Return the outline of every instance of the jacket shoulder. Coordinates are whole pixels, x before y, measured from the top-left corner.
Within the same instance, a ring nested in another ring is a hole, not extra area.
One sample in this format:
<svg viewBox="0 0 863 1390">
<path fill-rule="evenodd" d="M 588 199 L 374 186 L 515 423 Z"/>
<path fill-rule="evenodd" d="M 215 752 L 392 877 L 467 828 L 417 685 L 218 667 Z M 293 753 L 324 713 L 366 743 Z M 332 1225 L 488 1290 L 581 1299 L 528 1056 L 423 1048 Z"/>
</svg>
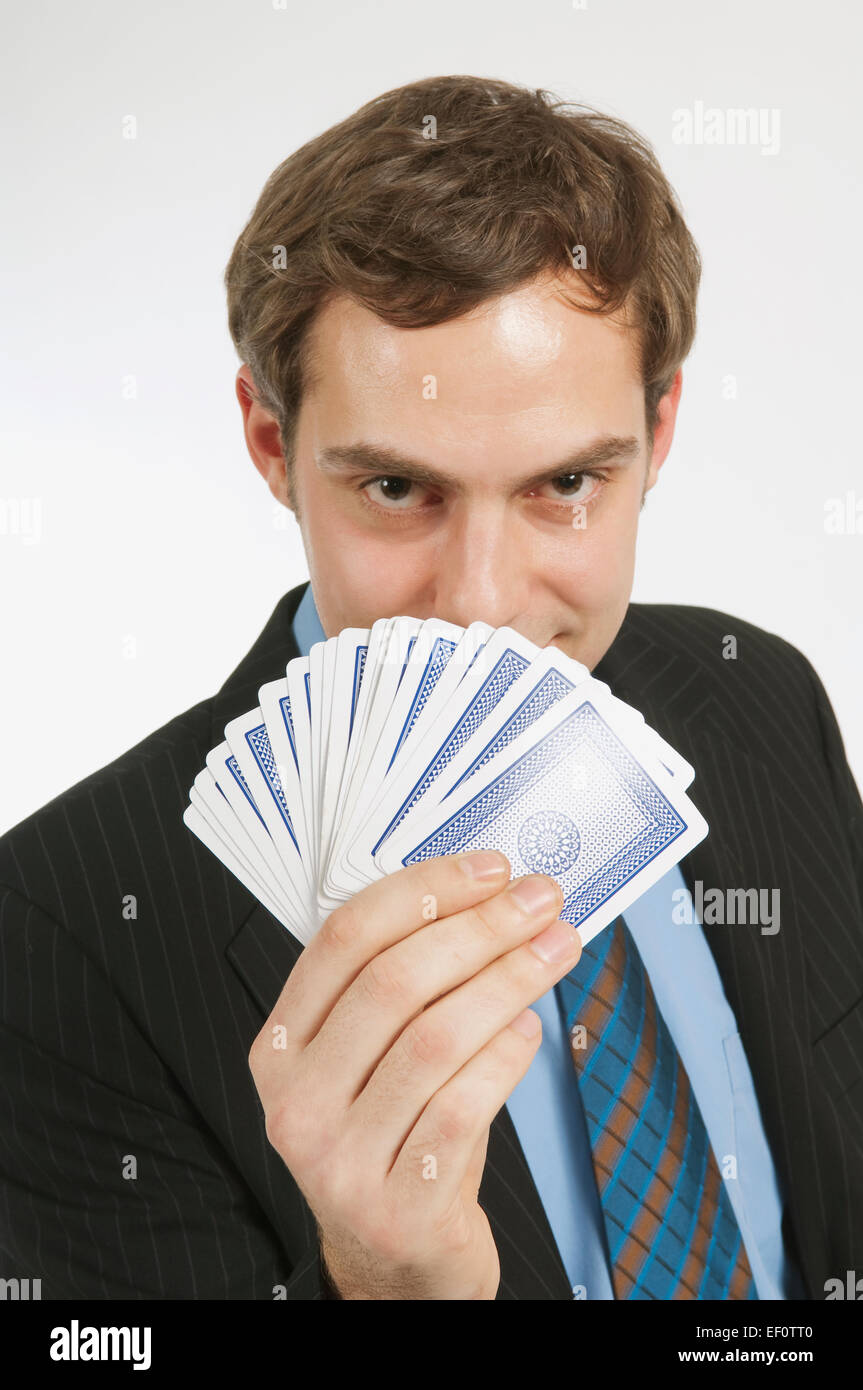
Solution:
<svg viewBox="0 0 863 1390">
<path fill-rule="evenodd" d="M 720 610 L 696 606 L 669 604 L 631 604 L 622 633 L 628 631 L 673 655 L 701 665 L 740 672 L 750 663 L 772 665 L 778 661 L 804 671 L 813 669 L 803 652 L 786 639 L 739 617 Z"/>
<path fill-rule="evenodd" d="M 685 729 L 709 719 L 737 744 L 747 746 L 763 758 L 772 750 L 780 760 L 787 760 L 789 748 L 805 748 L 817 758 L 825 758 L 827 742 L 832 742 L 831 757 L 842 758 L 841 744 L 829 700 L 817 674 L 805 654 L 785 638 L 729 613 L 705 607 L 669 604 L 631 604 L 614 644 L 593 673 L 638 709 L 675 746 Z"/>
</svg>

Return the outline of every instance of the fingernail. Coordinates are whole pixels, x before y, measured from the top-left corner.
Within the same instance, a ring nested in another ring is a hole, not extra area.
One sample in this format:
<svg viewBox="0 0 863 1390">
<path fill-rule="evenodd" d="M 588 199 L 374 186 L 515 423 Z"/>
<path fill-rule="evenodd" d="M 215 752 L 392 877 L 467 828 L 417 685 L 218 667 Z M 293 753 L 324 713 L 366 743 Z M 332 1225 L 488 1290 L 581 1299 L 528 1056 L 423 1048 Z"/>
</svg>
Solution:
<svg viewBox="0 0 863 1390">
<path fill-rule="evenodd" d="M 559 892 L 555 883 L 547 877 L 538 875 L 524 878 L 515 883 L 510 891 L 517 904 L 527 913 L 532 914 L 548 908 L 559 901 Z"/>
<path fill-rule="evenodd" d="M 478 880 L 488 880 L 502 875 L 503 871 L 509 867 L 505 856 L 495 851 L 480 851 L 467 854 L 459 857 L 459 862 L 463 870 L 471 877 Z"/>
<path fill-rule="evenodd" d="M 528 1038 L 535 1036 L 541 1025 L 541 1021 L 538 1015 L 529 1009 L 526 1009 L 511 1022 L 510 1026 L 519 1033 Z"/>
<path fill-rule="evenodd" d="M 567 923 L 558 920 L 529 942 L 530 949 L 542 960 L 547 963 L 558 962 L 572 955 L 579 937 L 576 929 Z"/>
</svg>

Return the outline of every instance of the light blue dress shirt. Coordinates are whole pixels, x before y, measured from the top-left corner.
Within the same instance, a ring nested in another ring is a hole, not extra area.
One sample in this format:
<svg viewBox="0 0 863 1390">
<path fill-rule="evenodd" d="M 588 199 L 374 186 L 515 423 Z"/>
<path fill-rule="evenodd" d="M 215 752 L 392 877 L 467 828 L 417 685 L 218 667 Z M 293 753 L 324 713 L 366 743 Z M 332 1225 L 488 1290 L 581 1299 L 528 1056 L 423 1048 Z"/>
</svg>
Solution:
<svg viewBox="0 0 863 1390">
<path fill-rule="evenodd" d="M 784 1249 L 781 1233 L 783 1198 L 766 1138 L 742 1041 L 713 958 L 692 904 L 689 914 L 680 910 L 681 892 L 693 903 L 679 868 L 673 868 L 623 914 L 645 966 L 659 1008 L 677 1048 L 699 1106 L 721 1173 L 737 1173 L 723 1178 L 742 1235 L 760 1300 L 805 1297 L 803 1286 Z M 587 1124 L 570 1049 L 562 1000 L 556 986 L 531 1006 L 543 1021 L 543 1041 L 527 1073 L 512 1092 L 506 1104 L 545 1210 L 576 1299 L 614 1299 L 604 1221 L 593 1169 Z M 309 585 L 294 617 L 294 636 L 304 656 L 314 642 L 325 639 Z M 757 926 L 732 926 L 730 930 L 758 930 Z"/>
</svg>

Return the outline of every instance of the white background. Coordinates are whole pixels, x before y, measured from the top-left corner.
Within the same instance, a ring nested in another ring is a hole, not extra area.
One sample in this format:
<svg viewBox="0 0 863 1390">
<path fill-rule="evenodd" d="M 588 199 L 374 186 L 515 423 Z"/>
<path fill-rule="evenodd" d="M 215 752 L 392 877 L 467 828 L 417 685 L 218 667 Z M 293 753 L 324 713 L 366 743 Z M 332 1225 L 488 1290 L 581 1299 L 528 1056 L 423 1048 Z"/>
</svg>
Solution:
<svg viewBox="0 0 863 1390">
<path fill-rule="evenodd" d="M 859 13 L 843 1 L 734 0 L 717 7 L 684 0 L 589 2 L 495 0 L 309 4 L 235 0 L 140 5 L 116 0 L 69 4 L 54 1 L 7 12 L 1 95 L 4 111 L 2 530 L 3 640 L 1 830 L 6 828 L 218 687 L 251 645 L 281 594 L 308 576 L 296 523 L 274 503 L 246 453 L 233 383 L 238 363 L 227 331 L 222 275 L 233 244 L 271 170 L 296 147 L 389 87 L 441 73 L 477 73 L 542 87 L 621 117 L 647 136 L 676 190 L 705 262 L 697 343 L 684 369 L 684 391 L 673 449 L 643 514 L 634 600 L 710 605 L 783 635 L 810 656 L 831 695 L 858 781 L 863 780 L 863 709 L 859 700 L 863 534 L 826 534 L 825 505 L 831 497 L 863 502 L 858 431 L 861 362 Z M 779 149 L 674 142 L 674 111 L 706 107 L 779 110 Z M 124 118 L 137 121 L 137 139 L 123 139 Z M 129 376 L 138 396 L 123 398 Z"/>
</svg>

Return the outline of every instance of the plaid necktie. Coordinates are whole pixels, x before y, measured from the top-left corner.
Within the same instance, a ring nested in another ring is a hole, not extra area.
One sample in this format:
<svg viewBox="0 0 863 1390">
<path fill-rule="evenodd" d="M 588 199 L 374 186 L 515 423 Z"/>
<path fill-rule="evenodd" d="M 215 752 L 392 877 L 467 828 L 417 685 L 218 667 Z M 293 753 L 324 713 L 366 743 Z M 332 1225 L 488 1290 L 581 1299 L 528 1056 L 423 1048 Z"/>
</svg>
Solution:
<svg viewBox="0 0 863 1390">
<path fill-rule="evenodd" d="M 660 1012 L 636 944 L 621 916 L 586 946 L 576 968 L 559 983 L 590 1139 L 594 1168 L 608 1239 L 616 1299 L 757 1299 L 757 1292 L 739 1229 L 688 1076 Z"/>
</svg>

